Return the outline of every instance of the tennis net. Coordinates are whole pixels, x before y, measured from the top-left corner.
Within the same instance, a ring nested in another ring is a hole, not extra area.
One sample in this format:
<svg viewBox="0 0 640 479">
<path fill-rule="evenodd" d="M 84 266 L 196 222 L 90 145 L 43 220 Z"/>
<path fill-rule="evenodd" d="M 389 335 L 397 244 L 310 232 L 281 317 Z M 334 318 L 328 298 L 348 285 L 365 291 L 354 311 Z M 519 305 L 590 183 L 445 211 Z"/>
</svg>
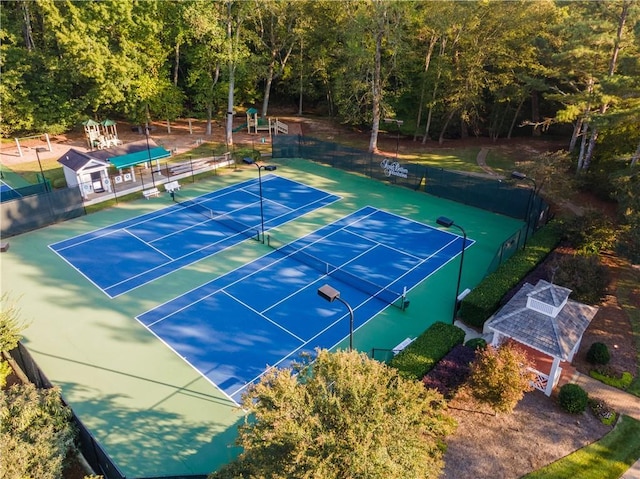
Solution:
<svg viewBox="0 0 640 479">
<path fill-rule="evenodd" d="M 179 203 L 187 209 L 200 214 L 226 227 L 226 228 L 241 234 L 249 238 L 259 240 L 259 230 L 255 227 L 250 226 L 231 218 L 227 215 L 218 215 L 211 209 L 193 200 L 186 200 Z"/>
<path fill-rule="evenodd" d="M 339 267 L 320 259 L 301 249 L 296 248 L 289 243 L 282 243 L 275 239 L 270 234 L 267 238 L 267 244 L 272 248 L 280 253 L 297 261 L 313 268 L 320 272 L 336 279 L 388 304 L 404 309 L 408 303 L 405 300 L 405 295 L 397 292 L 364 279 Z"/>
</svg>

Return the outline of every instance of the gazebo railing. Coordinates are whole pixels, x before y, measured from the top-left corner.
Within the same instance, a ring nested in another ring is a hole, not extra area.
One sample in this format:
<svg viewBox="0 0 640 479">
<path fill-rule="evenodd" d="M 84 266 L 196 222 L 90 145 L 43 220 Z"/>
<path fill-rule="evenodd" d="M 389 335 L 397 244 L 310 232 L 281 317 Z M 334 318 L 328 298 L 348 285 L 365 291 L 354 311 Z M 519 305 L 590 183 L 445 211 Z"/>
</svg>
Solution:
<svg viewBox="0 0 640 479">
<path fill-rule="evenodd" d="M 547 389 L 549 378 L 549 376 L 536 369 L 529 367 L 528 370 L 534 373 L 535 377 L 531 381 L 531 385 L 535 388 L 547 394 Z"/>
</svg>

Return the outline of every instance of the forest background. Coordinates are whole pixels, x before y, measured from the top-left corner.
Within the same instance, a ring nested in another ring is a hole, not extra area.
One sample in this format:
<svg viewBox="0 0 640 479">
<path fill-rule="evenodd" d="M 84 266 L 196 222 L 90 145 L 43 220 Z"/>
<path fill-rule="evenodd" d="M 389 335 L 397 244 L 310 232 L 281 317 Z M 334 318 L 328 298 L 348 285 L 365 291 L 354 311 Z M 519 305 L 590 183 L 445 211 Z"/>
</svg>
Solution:
<svg viewBox="0 0 640 479">
<path fill-rule="evenodd" d="M 627 257 L 640 259 L 640 177 L 637 166 L 640 155 L 640 3 L 632 0 L 594 1 L 403 1 L 381 0 L 335 1 L 282 1 L 272 0 L 122 1 L 19 0 L 0 3 L 1 104 L 0 133 L 4 138 L 36 133 L 59 134 L 78 127 L 83 120 L 119 119 L 138 124 L 189 117 L 207 120 L 208 135 L 214 122 L 224 125 L 227 145 L 233 144 L 233 117 L 251 106 L 259 106 L 260 115 L 267 118 L 271 105 L 297 108 L 297 115 L 327 115 L 342 125 L 370 133 L 368 151 L 376 151 L 379 131 L 394 131 L 424 144 L 476 136 L 496 139 L 527 135 L 565 137 L 569 164 L 562 166 L 578 176 L 584 187 L 618 202 Z"/>
</svg>

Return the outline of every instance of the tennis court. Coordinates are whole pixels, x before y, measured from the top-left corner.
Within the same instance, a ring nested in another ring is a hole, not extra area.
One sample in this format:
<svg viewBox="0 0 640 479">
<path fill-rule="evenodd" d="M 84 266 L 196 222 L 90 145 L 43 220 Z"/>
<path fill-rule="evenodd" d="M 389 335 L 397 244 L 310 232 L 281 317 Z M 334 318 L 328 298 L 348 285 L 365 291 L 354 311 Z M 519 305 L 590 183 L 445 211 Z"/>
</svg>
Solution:
<svg viewBox="0 0 640 479">
<path fill-rule="evenodd" d="M 90 454 L 110 457 L 119 470 L 108 477 L 140 478 L 204 476 L 230 461 L 240 452 L 232 446 L 244 418 L 235 401 L 269 366 L 283 366 L 316 347 L 348 347 L 349 319 L 347 308 L 337 301 L 328 303 L 316 293 L 326 283 L 337 289 L 355 311 L 354 348 L 364 352 L 392 349 L 406 338 L 414 338 L 436 321 L 450 321 L 460 264 L 461 238 L 435 223 L 443 215 L 456 220 L 475 242 L 465 253 L 461 289 L 475 287 L 504 250 L 503 246 L 527 227 L 518 220 L 302 160 L 279 160 L 276 176 L 263 175 L 264 213 L 271 248 L 233 230 L 194 208 L 184 211 L 186 201 L 213 200 L 204 206 L 216 210 L 214 198 L 247 189 L 254 194 L 239 202 L 246 215 L 229 207 L 230 219 L 258 230 L 259 186 L 255 167 L 238 168 L 193 184 L 182 184 L 177 204 L 168 195 L 129 202 L 11 238 L 11 250 L 0 257 L 2 284 L 19 299 L 22 313 L 29 322 L 23 343 L 51 382 L 61 388 L 64 398 L 102 448 Z M 103 290 L 128 277 L 122 273 L 154 251 L 155 239 L 167 234 L 157 224 L 167 224 L 179 231 L 188 223 L 202 226 L 208 234 L 184 234 L 184 241 L 168 242 L 162 259 L 170 264 L 166 274 L 153 279 L 154 268 L 140 268 L 143 277 L 132 279 L 130 291 L 112 297 Z M 181 268 L 179 256 L 212 245 L 220 230 L 233 239 L 219 251 Z M 100 235 L 121 232 L 140 222 L 145 236 L 130 250 Z M 87 275 L 49 245 L 65 246 L 86 263 Z M 403 311 L 395 298 L 407 287 L 410 306 Z M 283 204 L 291 208 L 290 217 L 278 217 Z M 375 294 L 377 284 L 387 291 Z"/>
<path fill-rule="evenodd" d="M 176 204 L 166 208 L 62 241 L 49 245 L 53 250 L 103 292 L 113 298 L 221 251 L 249 238 L 259 238 L 263 210 L 265 231 L 336 201 L 339 197 L 294 181 L 271 174 L 262 178 L 261 184 L 255 179 Z"/>
<path fill-rule="evenodd" d="M 0 194 L 4 193 L 8 193 L 14 191 L 13 188 L 2 180 L 0 178 Z M 19 196 L 21 196 L 17 193 L 16 191 L 16 195 Z"/>
<path fill-rule="evenodd" d="M 371 207 L 365 207 L 302 238 L 268 253 L 254 261 L 141 315 L 137 319 L 181 357 L 234 401 L 238 402 L 247 386 L 257 381 L 269 366 L 286 367 L 302 353 L 312 354 L 315 348 L 332 348 L 349 335 L 348 313 L 340 302 L 328 303 L 317 295 L 317 288 L 329 282 L 353 308 L 355 331 L 390 305 L 404 309 L 406 302 L 405 293 L 461 253 L 463 237 Z M 475 243 L 468 239 L 465 248 Z"/>
</svg>

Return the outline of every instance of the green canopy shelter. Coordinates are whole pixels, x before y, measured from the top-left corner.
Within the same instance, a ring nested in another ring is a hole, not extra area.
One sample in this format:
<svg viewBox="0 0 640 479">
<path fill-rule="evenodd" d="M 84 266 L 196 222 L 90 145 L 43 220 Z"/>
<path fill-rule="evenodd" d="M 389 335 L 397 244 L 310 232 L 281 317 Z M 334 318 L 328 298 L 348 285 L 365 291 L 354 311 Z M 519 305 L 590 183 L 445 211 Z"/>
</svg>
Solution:
<svg viewBox="0 0 640 479">
<path fill-rule="evenodd" d="M 147 150 L 138 151 L 120 156 L 110 158 L 111 164 L 118 169 L 120 169 L 152 161 L 157 161 L 163 158 L 170 157 L 171 153 L 163 147 L 154 147 Z"/>
<path fill-rule="evenodd" d="M 156 146 L 155 147 L 136 151 L 122 155 L 109 158 L 110 163 L 119 170 L 129 167 L 133 179 L 135 182 L 135 173 L 134 166 L 141 164 L 146 164 L 155 160 L 157 163 L 157 169 L 160 170 L 159 160 L 171 156 L 171 152 L 164 148 Z"/>
</svg>

